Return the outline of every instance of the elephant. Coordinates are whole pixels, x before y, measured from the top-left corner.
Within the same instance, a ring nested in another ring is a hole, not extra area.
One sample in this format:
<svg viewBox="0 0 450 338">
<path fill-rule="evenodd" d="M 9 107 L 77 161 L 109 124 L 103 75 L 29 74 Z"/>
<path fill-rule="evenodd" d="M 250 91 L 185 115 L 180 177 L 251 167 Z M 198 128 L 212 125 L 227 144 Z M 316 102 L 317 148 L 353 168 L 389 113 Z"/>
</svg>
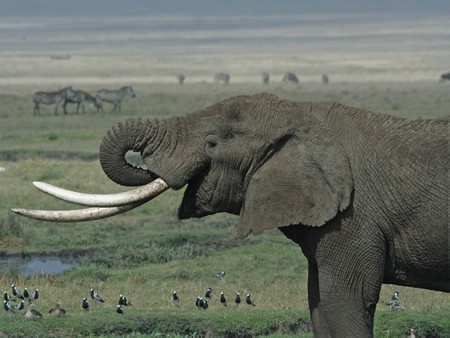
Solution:
<svg viewBox="0 0 450 338">
<path fill-rule="evenodd" d="M 298 245 L 308 261 L 308 303 L 315 337 L 372 337 L 374 316 L 382 284 L 387 283 L 450 292 L 449 261 L 449 152 L 449 119 L 409 120 L 332 102 L 297 102 L 281 99 L 270 92 L 229 98 L 197 112 L 161 120 L 131 118 L 110 129 L 101 142 L 99 158 L 102 167 L 108 177 L 120 185 L 141 186 L 119 196 L 104 196 L 118 201 L 100 201 L 102 195 L 86 195 L 86 200 L 78 200 L 79 193 L 42 185 L 37 187 L 67 201 L 98 207 L 73 211 L 50 211 L 14 209 L 19 214 L 45 220 L 87 220 L 109 216 L 138 206 L 170 188 L 177 190 L 186 187 L 178 213 L 180 219 L 196 218 L 222 212 L 239 216 L 238 234 L 242 237 L 252 234 L 256 235 L 267 229 L 276 228 Z M 140 153 L 147 168 L 135 167 L 126 161 L 125 154 L 131 150 Z"/>
</svg>

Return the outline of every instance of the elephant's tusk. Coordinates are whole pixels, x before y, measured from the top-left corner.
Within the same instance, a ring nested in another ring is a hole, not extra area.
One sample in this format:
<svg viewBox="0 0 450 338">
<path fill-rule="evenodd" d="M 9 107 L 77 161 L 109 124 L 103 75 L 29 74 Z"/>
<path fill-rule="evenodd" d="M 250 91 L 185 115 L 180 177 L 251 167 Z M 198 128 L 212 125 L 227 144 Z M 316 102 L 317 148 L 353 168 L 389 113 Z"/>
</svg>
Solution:
<svg viewBox="0 0 450 338">
<path fill-rule="evenodd" d="M 11 211 L 23 216 L 39 220 L 55 222 L 77 222 L 95 220 L 110 217 L 127 211 L 144 204 L 140 202 L 124 206 L 98 208 L 98 207 L 74 210 L 40 210 L 30 209 L 12 208 Z"/>
<path fill-rule="evenodd" d="M 60 188 L 50 184 L 42 182 L 33 182 L 33 185 L 40 190 L 52 196 L 65 201 L 82 205 L 100 207 L 109 207 L 122 206 L 136 203 L 142 201 L 148 201 L 168 189 L 169 187 L 160 177 L 151 183 L 130 191 L 114 194 L 87 194 Z"/>
</svg>

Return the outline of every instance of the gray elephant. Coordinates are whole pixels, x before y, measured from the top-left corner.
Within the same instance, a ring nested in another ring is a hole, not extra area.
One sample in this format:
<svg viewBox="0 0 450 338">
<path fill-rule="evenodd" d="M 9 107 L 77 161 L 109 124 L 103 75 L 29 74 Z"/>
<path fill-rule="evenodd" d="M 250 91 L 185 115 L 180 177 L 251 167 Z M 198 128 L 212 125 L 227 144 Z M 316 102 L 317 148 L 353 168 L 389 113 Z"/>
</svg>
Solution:
<svg viewBox="0 0 450 338">
<path fill-rule="evenodd" d="M 110 130 L 104 138 L 100 148 L 100 164 L 111 179 L 121 185 L 152 187 L 147 195 L 141 191 L 131 192 L 125 201 L 103 203 L 94 196 L 82 202 L 68 192 L 39 187 L 58 197 L 74 202 L 102 207 L 71 219 L 73 211 L 48 212 L 19 209 L 14 210 L 26 216 L 50 220 L 85 220 L 114 214 L 138 206 L 168 188 L 180 189 L 187 185 L 178 215 L 182 219 L 226 212 L 240 216 L 239 235 L 258 234 L 267 229 L 277 227 L 289 238 L 299 245 L 308 260 L 308 290 L 310 310 L 315 337 L 372 337 L 374 316 L 382 282 L 450 292 L 449 263 L 449 184 L 449 119 L 412 121 L 333 103 L 291 102 L 265 93 L 251 96 L 240 96 L 228 99 L 186 116 L 159 120 L 129 119 Z M 134 168 L 124 159 L 128 150 L 139 151 L 148 169 Z"/>
</svg>

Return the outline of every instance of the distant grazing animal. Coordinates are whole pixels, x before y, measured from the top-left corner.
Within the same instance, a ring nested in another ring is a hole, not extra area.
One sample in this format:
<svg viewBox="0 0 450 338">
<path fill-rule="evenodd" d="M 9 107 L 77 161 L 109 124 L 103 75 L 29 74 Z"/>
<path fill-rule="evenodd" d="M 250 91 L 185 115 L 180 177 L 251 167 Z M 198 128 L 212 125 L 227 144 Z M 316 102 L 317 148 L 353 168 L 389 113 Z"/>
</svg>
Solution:
<svg viewBox="0 0 450 338">
<path fill-rule="evenodd" d="M 322 84 L 327 84 L 329 83 L 329 79 L 328 75 L 324 74 L 322 76 Z"/>
<path fill-rule="evenodd" d="M 117 107 L 120 113 L 121 109 L 121 105 L 122 101 L 125 96 L 129 96 L 133 98 L 136 96 L 135 92 L 131 86 L 124 86 L 117 90 L 113 90 L 103 89 L 98 90 L 96 94 L 96 102 L 100 110 L 104 111 L 102 106 L 102 102 L 106 102 L 110 103 L 114 105 L 112 111 L 113 113 Z"/>
<path fill-rule="evenodd" d="M 440 78 L 439 82 L 442 83 L 440 82 L 450 81 L 450 72 L 446 73 L 443 73 L 440 77 Z"/>
<path fill-rule="evenodd" d="M 176 75 L 179 83 L 181 85 L 183 84 L 185 79 L 185 75 L 180 73 L 181 74 L 178 74 Z"/>
<path fill-rule="evenodd" d="M 230 80 L 230 75 L 227 73 L 223 73 L 217 73 L 214 78 L 214 79 L 216 83 L 223 82 L 224 84 L 228 84 Z"/>
<path fill-rule="evenodd" d="M 282 82 L 287 83 L 295 83 L 295 84 L 299 83 L 299 81 L 295 73 L 290 72 L 286 72 L 283 77 Z"/>
<path fill-rule="evenodd" d="M 40 115 L 40 105 L 43 104 L 48 105 L 55 104 L 55 110 L 54 114 L 57 115 L 58 106 L 67 98 L 72 99 L 75 94 L 71 86 L 57 90 L 57 92 L 36 92 L 33 96 L 32 100 L 34 104 L 34 115 Z"/>
<path fill-rule="evenodd" d="M 67 114 L 67 112 L 66 107 L 68 103 L 75 104 L 77 104 L 76 113 L 77 115 L 79 112 L 80 104 L 84 115 L 85 109 L 84 102 L 88 102 L 90 104 L 91 108 L 93 111 L 97 111 L 100 109 L 100 105 L 98 105 L 96 100 L 92 95 L 87 92 L 80 90 L 76 90 L 74 91 L 75 95 L 71 98 L 64 98 L 63 109 L 64 109 L 64 113 Z"/>
<path fill-rule="evenodd" d="M 270 77 L 268 72 L 262 72 L 261 77 L 262 80 L 264 84 L 268 84 L 269 82 Z"/>
</svg>

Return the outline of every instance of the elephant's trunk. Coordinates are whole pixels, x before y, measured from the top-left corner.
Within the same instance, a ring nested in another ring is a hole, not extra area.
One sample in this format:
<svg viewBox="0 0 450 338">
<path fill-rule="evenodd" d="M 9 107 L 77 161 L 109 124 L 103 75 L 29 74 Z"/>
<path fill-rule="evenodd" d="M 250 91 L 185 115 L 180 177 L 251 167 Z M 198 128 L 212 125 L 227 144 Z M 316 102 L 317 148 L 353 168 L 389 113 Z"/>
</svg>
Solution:
<svg viewBox="0 0 450 338">
<path fill-rule="evenodd" d="M 137 186 L 147 184 L 158 177 L 147 170 L 134 166 L 127 162 L 125 156 L 128 151 L 142 152 L 148 144 L 148 139 L 157 133 L 153 129 L 157 128 L 157 122 L 146 120 L 130 118 L 114 127 L 109 130 L 107 134 L 103 139 L 100 146 L 100 152 L 99 156 L 101 165 L 105 173 L 110 179 L 118 184 L 126 186 Z"/>
</svg>

